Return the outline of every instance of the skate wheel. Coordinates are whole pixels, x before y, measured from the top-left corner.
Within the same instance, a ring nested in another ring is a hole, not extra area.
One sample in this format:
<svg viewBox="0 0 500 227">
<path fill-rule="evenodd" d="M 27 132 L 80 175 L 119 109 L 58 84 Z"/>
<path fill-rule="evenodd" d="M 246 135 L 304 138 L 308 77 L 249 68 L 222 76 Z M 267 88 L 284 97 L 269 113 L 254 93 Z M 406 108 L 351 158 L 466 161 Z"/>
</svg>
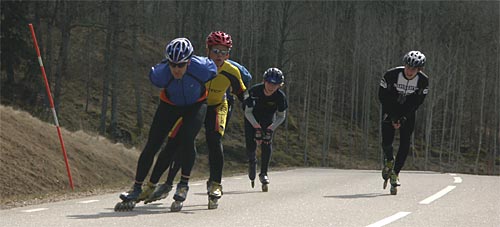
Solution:
<svg viewBox="0 0 500 227">
<path fill-rule="evenodd" d="M 116 204 L 114 208 L 115 213 L 116 212 L 118 212 L 122 211 L 122 203 L 120 202 Z"/>
<path fill-rule="evenodd" d="M 218 199 L 210 199 L 209 197 L 208 209 L 217 209 L 218 207 Z"/>
<path fill-rule="evenodd" d="M 262 187 L 262 191 L 264 192 L 268 192 L 268 184 L 263 184 Z"/>
<path fill-rule="evenodd" d="M 391 187 L 390 191 L 391 195 L 397 195 L 397 188 L 395 187 Z"/>
<path fill-rule="evenodd" d="M 386 189 L 388 182 L 388 180 L 385 180 L 383 184 L 383 189 Z"/>
<path fill-rule="evenodd" d="M 183 202 L 179 201 L 174 201 L 171 206 L 171 212 L 178 212 L 182 209 L 183 205 Z"/>
<path fill-rule="evenodd" d="M 255 184 L 255 182 L 253 181 L 251 181 L 251 187 L 254 188 Z"/>
<path fill-rule="evenodd" d="M 135 208 L 136 202 L 134 201 L 129 201 L 127 202 L 120 202 L 115 205 L 114 211 L 116 212 L 131 211 Z"/>
</svg>

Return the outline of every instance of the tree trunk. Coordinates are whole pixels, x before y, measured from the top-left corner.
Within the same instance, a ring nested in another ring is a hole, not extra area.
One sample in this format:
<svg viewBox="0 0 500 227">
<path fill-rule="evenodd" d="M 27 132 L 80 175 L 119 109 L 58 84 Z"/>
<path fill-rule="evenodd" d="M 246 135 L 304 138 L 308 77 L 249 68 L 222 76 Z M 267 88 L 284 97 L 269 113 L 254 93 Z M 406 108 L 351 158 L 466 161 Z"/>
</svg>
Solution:
<svg viewBox="0 0 500 227">
<path fill-rule="evenodd" d="M 134 67 L 133 76 L 135 78 L 135 82 L 133 86 L 135 94 L 136 114 L 137 121 L 136 126 L 140 138 L 142 134 L 142 130 L 144 126 L 142 110 L 143 109 L 141 95 L 142 97 L 141 87 L 142 89 L 141 82 L 141 78 L 140 74 L 137 70 L 137 67 Z M 140 51 L 137 40 L 138 39 L 137 35 L 139 26 L 141 24 L 137 23 L 134 26 L 132 33 L 132 46 L 134 54 L 134 57 L 132 58 L 134 65 L 139 65 L 138 59 L 143 57 Z M 135 15 L 136 21 L 143 21 L 138 19 L 139 15 L 138 13 L 140 4 L 139 1 L 136 1 L 137 6 L 136 7 L 137 9 Z"/>
<path fill-rule="evenodd" d="M 111 111 L 110 128 L 112 135 L 113 139 L 117 140 L 120 136 L 118 129 L 118 109 L 120 89 L 120 83 L 121 77 L 117 70 L 118 68 L 118 63 L 116 57 L 111 57 L 110 59 L 111 75 L 110 73 L 111 79 Z M 114 23 L 113 27 L 112 36 L 111 52 L 111 56 L 119 56 L 118 43 L 119 43 L 118 36 L 119 38 L 118 23 Z M 117 13 L 113 21 L 119 22 L 120 18 L 120 14 Z"/>
<path fill-rule="evenodd" d="M 106 33 L 105 56 L 105 63 L 106 61 L 105 72 L 103 78 L 103 88 L 101 106 L 101 113 L 99 131 L 101 135 L 106 135 L 106 126 L 108 102 L 109 88 L 110 83 L 109 80 L 109 76 L 111 73 L 111 60 L 112 56 L 111 53 L 112 49 L 111 47 L 111 43 L 113 36 L 113 21 L 116 15 L 113 4 L 114 3 L 108 2 L 108 23 Z"/>
<path fill-rule="evenodd" d="M 89 101 L 90 103 L 91 96 L 91 92 L 92 68 L 93 63 L 92 65 L 91 51 L 86 51 L 86 60 L 87 66 L 86 68 L 87 72 L 87 76 L 85 84 L 86 90 L 86 97 L 85 112 L 88 113 Z M 86 31 L 88 32 L 85 43 L 86 49 L 86 50 L 90 50 L 93 43 L 93 36 L 94 38 L 93 32 L 90 28 Z"/>
<path fill-rule="evenodd" d="M 479 138 L 478 145 L 475 162 L 474 173 L 477 174 L 478 174 L 478 170 L 479 158 L 481 152 L 482 140 L 482 135 L 483 129 L 482 131 L 483 125 L 483 117 L 484 103 L 484 99 L 486 87 L 486 80 L 483 76 L 482 80 L 482 84 L 481 103 L 480 107 L 479 126 Z"/>
<path fill-rule="evenodd" d="M 61 99 L 61 95 L 62 83 L 63 77 L 66 73 L 69 48 L 70 36 L 70 30 L 71 22 L 73 17 L 71 16 L 72 12 L 70 6 L 68 6 L 69 3 L 62 1 L 63 7 L 62 13 L 60 17 L 61 23 L 61 44 L 60 48 L 57 68 L 55 77 L 54 94 L 54 104 L 56 112 L 59 112 L 59 110 Z"/>
</svg>

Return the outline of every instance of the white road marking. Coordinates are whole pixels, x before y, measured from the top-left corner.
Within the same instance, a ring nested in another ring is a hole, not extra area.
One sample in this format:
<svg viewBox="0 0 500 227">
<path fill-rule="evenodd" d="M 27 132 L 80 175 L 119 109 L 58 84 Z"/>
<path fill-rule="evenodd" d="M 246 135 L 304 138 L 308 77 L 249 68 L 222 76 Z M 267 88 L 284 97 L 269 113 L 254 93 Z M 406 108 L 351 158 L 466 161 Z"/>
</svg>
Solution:
<svg viewBox="0 0 500 227">
<path fill-rule="evenodd" d="M 450 173 L 450 176 L 456 176 L 458 174 Z"/>
<path fill-rule="evenodd" d="M 454 183 L 462 183 L 462 178 L 460 177 L 454 177 Z"/>
<path fill-rule="evenodd" d="M 35 209 L 25 210 L 21 211 L 24 212 L 28 213 L 41 211 L 46 210 L 48 210 L 48 208 L 37 208 Z"/>
<path fill-rule="evenodd" d="M 395 221 L 406 216 L 412 212 L 398 212 L 396 214 L 386 218 L 374 223 L 367 226 L 368 227 L 380 227 L 386 225 Z"/>
<path fill-rule="evenodd" d="M 88 201 L 83 201 L 77 202 L 81 204 L 86 204 L 100 201 L 98 200 L 86 200 Z"/>
<path fill-rule="evenodd" d="M 193 183 L 195 184 L 191 184 L 191 186 L 199 186 L 203 184 L 200 183 Z"/>
<path fill-rule="evenodd" d="M 456 188 L 456 186 L 447 186 L 447 187 L 435 194 L 425 199 L 418 203 L 423 204 L 429 204 L 435 200 L 443 196 L 449 192 Z"/>
</svg>

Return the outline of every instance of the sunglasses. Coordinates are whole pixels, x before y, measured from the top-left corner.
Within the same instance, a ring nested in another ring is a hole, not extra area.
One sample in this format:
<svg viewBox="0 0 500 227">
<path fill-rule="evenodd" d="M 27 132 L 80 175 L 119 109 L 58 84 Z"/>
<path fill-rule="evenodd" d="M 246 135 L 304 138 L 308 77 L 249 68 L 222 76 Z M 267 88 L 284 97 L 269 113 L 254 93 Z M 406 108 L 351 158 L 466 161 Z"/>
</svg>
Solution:
<svg viewBox="0 0 500 227">
<path fill-rule="evenodd" d="M 173 68 L 177 67 L 179 68 L 183 68 L 188 62 L 177 63 L 169 62 L 167 63 Z"/>
<path fill-rule="evenodd" d="M 221 55 L 225 56 L 229 54 L 230 50 L 222 50 L 214 48 L 210 50 L 212 51 L 211 52 L 217 55 L 221 54 Z"/>
</svg>

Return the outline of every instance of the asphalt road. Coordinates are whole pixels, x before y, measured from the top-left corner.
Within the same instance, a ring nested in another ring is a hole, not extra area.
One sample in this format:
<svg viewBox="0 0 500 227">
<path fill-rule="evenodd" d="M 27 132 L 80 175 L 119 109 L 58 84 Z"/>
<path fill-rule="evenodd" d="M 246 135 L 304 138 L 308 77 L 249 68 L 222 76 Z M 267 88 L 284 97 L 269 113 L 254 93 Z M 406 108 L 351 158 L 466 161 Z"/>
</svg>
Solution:
<svg viewBox="0 0 500 227">
<path fill-rule="evenodd" d="M 140 204 L 131 212 L 113 212 L 114 205 L 119 201 L 118 194 L 109 194 L 59 202 L 17 208 L 0 211 L 0 226 L 70 226 L 75 227 L 106 226 L 232 226 L 403 226 L 500 226 L 500 177 L 413 171 L 403 171 L 400 175 L 401 186 L 397 196 L 390 195 L 389 190 L 382 190 L 382 181 L 379 170 L 349 170 L 308 168 L 276 172 L 270 172 L 269 192 L 262 192 L 259 183 L 252 189 L 246 176 L 226 177 L 223 181 L 224 193 L 217 210 L 207 210 L 206 182 L 200 181 L 191 182 L 188 197 L 181 212 L 170 212 L 172 193 L 167 198 L 148 205 Z"/>
</svg>

